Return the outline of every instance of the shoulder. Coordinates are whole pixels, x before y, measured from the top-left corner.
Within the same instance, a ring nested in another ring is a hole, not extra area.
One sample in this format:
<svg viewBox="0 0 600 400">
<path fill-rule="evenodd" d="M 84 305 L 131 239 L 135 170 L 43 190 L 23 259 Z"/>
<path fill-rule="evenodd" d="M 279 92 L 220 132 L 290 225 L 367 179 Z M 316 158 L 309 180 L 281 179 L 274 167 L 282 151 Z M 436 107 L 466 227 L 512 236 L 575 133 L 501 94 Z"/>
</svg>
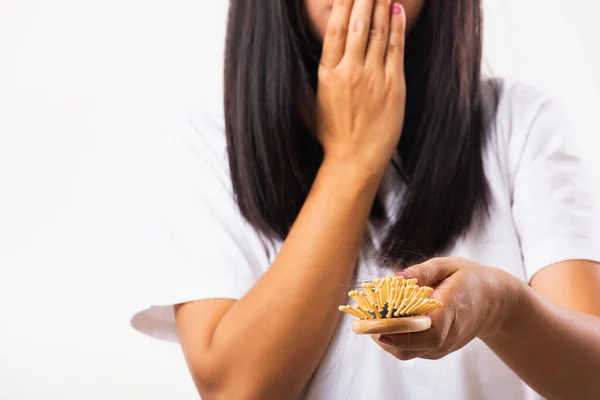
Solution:
<svg viewBox="0 0 600 400">
<path fill-rule="evenodd" d="M 494 79 L 500 92 L 499 101 L 500 99 L 500 106 L 510 108 L 517 105 L 524 106 L 527 108 L 535 108 L 541 105 L 551 97 L 549 93 L 536 86 L 521 81 L 505 78 Z"/>
<path fill-rule="evenodd" d="M 506 79 L 499 79 L 494 81 L 496 98 L 495 102 L 496 106 L 493 120 L 490 150 L 505 163 L 506 170 L 511 175 L 515 173 L 525 153 L 533 151 L 552 142 L 560 142 L 568 145 L 572 137 L 572 121 L 567 114 L 565 105 L 551 93 L 532 85 L 517 81 Z"/>
<path fill-rule="evenodd" d="M 546 109 L 550 107 L 561 107 L 556 98 L 550 93 L 532 85 L 517 81 L 506 79 L 498 79 L 494 81 L 497 94 L 496 101 L 495 127 L 498 131 L 509 140 L 514 138 L 513 136 L 526 133 L 537 118 L 547 116 Z"/>
<path fill-rule="evenodd" d="M 221 108 L 214 106 L 205 106 L 184 112 L 172 121 L 163 141 L 161 152 L 163 167 L 168 169 L 183 168 L 189 173 L 217 175 L 224 180 L 228 175 L 229 168 L 228 166 L 224 114 Z"/>
</svg>

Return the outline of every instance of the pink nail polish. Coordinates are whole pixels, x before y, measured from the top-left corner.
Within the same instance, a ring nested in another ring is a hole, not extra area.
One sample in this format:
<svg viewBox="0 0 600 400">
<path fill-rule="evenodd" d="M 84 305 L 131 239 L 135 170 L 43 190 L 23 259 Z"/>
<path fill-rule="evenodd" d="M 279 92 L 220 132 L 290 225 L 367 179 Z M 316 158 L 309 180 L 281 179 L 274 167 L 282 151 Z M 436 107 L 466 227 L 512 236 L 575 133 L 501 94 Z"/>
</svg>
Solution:
<svg viewBox="0 0 600 400">
<path fill-rule="evenodd" d="M 410 272 L 403 270 L 404 271 L 399 271 L 394 274 L 397 276 L 401 276 L 405 278 L 406 279 L 411 279 L 412 275 L 411 276 Z"/>
<path fill-rule="evenodd" d="M 395 16 L 397 16 L 401 14 L 402 12 L 402 8 L 401 4 L 397 3 L 394 3 L 392 7 L 392 14 Z"/>
</svg>

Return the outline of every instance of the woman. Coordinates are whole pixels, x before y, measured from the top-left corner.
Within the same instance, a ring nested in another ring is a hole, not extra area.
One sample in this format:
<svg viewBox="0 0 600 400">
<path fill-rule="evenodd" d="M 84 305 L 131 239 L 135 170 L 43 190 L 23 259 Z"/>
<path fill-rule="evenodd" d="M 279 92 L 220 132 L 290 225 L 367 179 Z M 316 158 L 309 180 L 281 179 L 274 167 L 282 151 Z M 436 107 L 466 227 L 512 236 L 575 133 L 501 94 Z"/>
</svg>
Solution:
<svg viewBox="0 0 600 400">
<path fill-rule="evenodd" d="M 207 112 L 189 118 L 168 139 L 155 266 L 145 287 L 142 309 L 133 319 L 135 328 L 155 336 L 180 342 L 197 389 L 203 399 L 372 399 L 524 399 L 534 397 L 534 391 L 549 399 L 592 399 L 600 393 L 600 232 L 581 163 L 569 144 L 570 129 L 555 103 L 528 86 L 481 79 L 481 5 L 479 0 L 432 1 L 318 0 L 232 0 L 230 11 L 226 57 L 224 114 Z M 351 319 L 337 310 L 356 283 L 396 273 L 417 278 L 420 284 L 430 286 L 445 306 L 430 313 L 433 328 L 421 333 L 366 337 L 351 333 Z"/>
</svg>

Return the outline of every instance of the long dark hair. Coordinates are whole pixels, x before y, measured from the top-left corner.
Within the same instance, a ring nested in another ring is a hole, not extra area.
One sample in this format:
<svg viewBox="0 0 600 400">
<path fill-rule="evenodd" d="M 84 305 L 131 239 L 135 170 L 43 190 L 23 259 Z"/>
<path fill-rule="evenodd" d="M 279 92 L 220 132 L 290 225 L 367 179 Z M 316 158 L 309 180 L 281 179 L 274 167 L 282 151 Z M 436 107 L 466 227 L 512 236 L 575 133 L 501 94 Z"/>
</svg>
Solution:
<svg viewBox="0 0 600 400">
<path fill-rule="evenodd" d="M 435 255 L 449 248 L 474 224 L 486 216 L 490 201 L 489 189 L 483 166 L 483 153 L 489 124 L 492 116 L 481 75 L 482 41 L 482 0 L 454 0 L 450 1 L 426 1 L 420 19 L 407 38 L 406 53 L 407 100 L 405 122 L 398 150 L 400 162 L 394 164 L 407 185 L 401 203 L 396 206 L 396 217 L 382 240 L 381 253 L 386 259 L 406 265 Z M 322 149 L 313 132 L 314 110 L 321 45 L 311 32 L 302 0 L 231 0 L 225 54 L 225 121 L 230 171 L 236 201 L 243 216 L 257 231 L 269 238 L 282 240 L 286 237 L 306 198 L 323 157 Z M 382 204 L 378 196 L 371 212 L 373 218 L 383 217 Z"/>
</svg>

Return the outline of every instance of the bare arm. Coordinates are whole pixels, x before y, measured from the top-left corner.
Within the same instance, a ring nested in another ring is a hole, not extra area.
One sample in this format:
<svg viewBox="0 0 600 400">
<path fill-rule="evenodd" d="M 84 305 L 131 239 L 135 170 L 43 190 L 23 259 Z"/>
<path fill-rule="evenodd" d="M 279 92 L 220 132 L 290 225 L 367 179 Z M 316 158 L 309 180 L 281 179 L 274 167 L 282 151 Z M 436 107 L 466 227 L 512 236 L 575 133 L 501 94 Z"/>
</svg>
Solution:
<svg viewBox="0 0 600 400">
<path fill-rule="evenodd" d="M 600 392 L 600 286 L 600 264 L 583 261 L 569 261 L 546 267 L 533 277 L 530 288 L 523 284 L 519 287 L 517 307 L 522 308 L 498 334 L 484 339 L 488 346 L 527 383 L 540 394 L 549 399 L 597 399 Z"/>
<path fill-rule="evenodd" d="M 176 313 L 177 326 L 184 353 L 198 390 L 205 399 L 296 398 L 316 369 L 334 333 L 340 314 L 337 307 L 344 300 L 356 261 L 371 206 L 382 175 L 398 143 L 404 117 L 405 86 L 403 71 L 404 17 L 402 13 L 391 19 L 388 1 L 378 1 L 374 9 L 374 0 L 363 0 L 354 2 L 336 2 L 330 18 L 330 28 L 325 40 L 319 76 L 319 137 L 325 152 L 325 158 L 308 197 L 274 263 L 241 300 L 207 300 L 180 305 Z M 374 22 L 381 25 L 384 34 L 368 41 L 372 16 Z"/>
<path fill-rule="evenodd" d="M 344 169 L 332 166 L 321 168 L 313 189 L 276 260 L 246 296 L 236 302 L 228 301 L 211 315 L 210 321 L 205 320 L 204 311 L 212 309 L 217 299 L 182 305 L 177 312 L 177 322 L 184 351 L 201 393 L 207 388 L 206 399 L 211 392 L 223 394 L 225 398 L 246 398 L 250 393 L 262 398 L 290 398 L 297 396 L 318 364 L 333 334 L 340 314 L 336 307 L 343 301 L 356 259 L 376 187 L 375 181 L 356 179 Z M 208 323 L 214 328 L 211 334 L 200 327 Z"/>
<path fill-rule="evenodd" d="M 445 306 L 431 312 L 432 328 L 420 333 L 373 336 L 382 348 L 403 361 L 418 357 L 426 359 L 440 359 L 459 349 L 476 337 L 482 340 L 527 384 L 547 399 L 581 400 L 598 398 L 600 391 L 600 302 L 597 297 L 600 290 L 600 264 L 586 261 L 566 261 L 546 267 L 533 276 L 530 288 L 526 283 L 503 270 L 485 266 L 463 258 L 436 258 L 403 271 L 424 285 L 436 287 L 432 297 L 441 299 Z"/>
</svg>

